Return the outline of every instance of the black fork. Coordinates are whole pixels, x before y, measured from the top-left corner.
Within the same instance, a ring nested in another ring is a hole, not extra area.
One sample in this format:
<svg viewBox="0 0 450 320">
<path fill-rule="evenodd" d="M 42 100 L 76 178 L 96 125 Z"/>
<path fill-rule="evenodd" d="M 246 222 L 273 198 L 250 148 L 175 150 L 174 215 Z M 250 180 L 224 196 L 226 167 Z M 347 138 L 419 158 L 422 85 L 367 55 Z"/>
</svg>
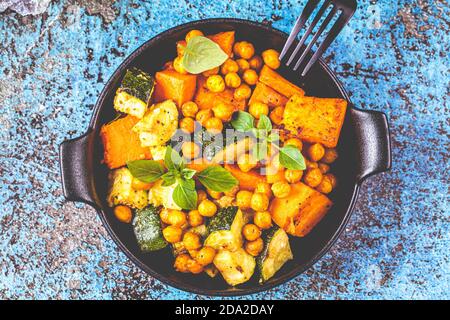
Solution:
<svg viewBox="0 0 450 320">
<path fill-rule="evenodd" d="M 356 0 L 325 0 L 311 23 L 286 61 L 282 59 L 287 57 L 287 54 L 292 48 L 297 36 L 321 0 L 309 0 L 291 32 L 280 55 L 280 59 L 289 67 L 295 60 L 296 62 L 292 70 L 297 71 L 302 63 L 304 66 L 300 76 L 304 77 L 317 60 L 330 45 L 339 33 L 344 27 L 355 12 L 357 5 Z M 309 60 L 305 61 L 311 49 L 335 15 L 338 15 L 337 19 L 322 42 Z M 309 44 L 302 50 L 306 40 L 309 36 L 325 12 L 331 5 L 331 10 L 325 18 Z"/>
</svg>

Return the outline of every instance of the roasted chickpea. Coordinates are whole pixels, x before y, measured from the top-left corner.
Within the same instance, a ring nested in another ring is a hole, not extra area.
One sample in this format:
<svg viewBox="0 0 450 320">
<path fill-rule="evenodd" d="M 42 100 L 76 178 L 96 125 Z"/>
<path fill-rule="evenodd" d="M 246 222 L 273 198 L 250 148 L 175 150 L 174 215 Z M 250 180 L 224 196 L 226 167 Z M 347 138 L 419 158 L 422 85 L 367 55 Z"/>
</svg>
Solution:
<svg viewBox="0 0 450 320">
<path fill-rule="evenodd" d="M 215 67 L 215 68 L 205 71 L 202 73 L 203 76 L 208 77 L 213 75 L 217 75 L 219 73 L 220 69 L 220 67 Z"/>
<path fill-rule="evenodd" d="M 186 117 L 186 118 L 181 119 L 179 123 L 179 128 L 184 131 L 188 133 L 193 133 L 195 129 L 195 122 L 193 118 Z"/>
<path fill-rule="evenodd" d="M 270 116 L 269 116 L 273 124 L 279 125 L 281 124 L 283 120 L 284 108 L 280 106 L 281 107 L 276 107 L 271 111 Z"/>
<path fill-rule="evenodd" d="M 245 190 L 240 190 L 236 195 L 236 205 L 241 208 L 244 209 L 249 209 L 251 205 L 252 192 Z"/>
<path fill-rule="evenodd" d="M 271 188 L 273 193 L 275 197 L 280 198 L 284 198 L 288 196 L 291 190 L 291 188 L 289 184 L 286 182 L 280 181 L 274 183 Z"/>
<path fill-rule="evenodd" d="M 192 142 L 183 142 L 181 150 L 183 155 L 186 159 L 193 159 L 198 157 L 200 153 L 200 148 L 196 143 Z"/>
<path fill-rule="evenodd" d="M 191 257 L 191 258 L 196 259 L 197 256 L 199 252 L 199 249 L 191 249 L 189 250 L 188 251 L 188 252 Z"/>
<path fill-rule="evenodd" d="M 175 258 L 174 267 L 176 271 L 185 273 L 189 272 L 188 267 L 188 261 L 191 260 L 190 256 L 187 254 L 180 254 Z"/>
<path fill-rule="evenodd" d="M 257 183 L 256 187 L 255 188 L 255 192 L 260 193 L 266 194 L 269 199 L 270 199 L 272 195 L 271 187 L 270 184 L 264 181 L 265 182 L 261 182 Z"/>
<path fill-rule="evenodd" d="M 207 192 L 210 196 L 212 198 L 217 200 L 217 199 L 221 198 L 222 194 L 222 192 L 219 192 L 207 189 Z"/>
<path fill-rule="evenodd" d="M 250 65 L 248 61 L 244 59 L 240 59 L 236 60 L 236 61 L 239 67 L 239 73 L 243 73 L 246 70 L 250 69 Z"/>
<path fill-rule="evenodd" d="M 304 177 L 304 182 L 309 186 L 313 188 L 317 187 L 320 183 L 322 181 L 323 175 L 319 168 L 314 168 L 312 169 L 308 169 Z"/>
<path fill-rule="evenodd" d="M 201 248 L 201 245 L 200 236 L 193 232 L 189 231 L 185 233 L 183 237 L 183 243 L 184 247 L 188 250 L 193 250 Z"/>
<path fill-rule="evenodd" d="M 199 109 L 196 103 L 192 101 L 187 101 L 189 102 L 186 102 L 182 105 L 181 110 L 184 117 L 188 117 L 195 118 L 196 115 Z"/>
<path fill-rule="evenodd" d="M 328 173 L 330 169 L 330 166 L 326 164 L 322 163 L 318 163 L 318 167 L 321 171 L 324 174 Z"/>
<path fill-rule="evenodd" d="M 204 223 L 204 219 L 202 215 L 201 216 L 198 210 L 190 210 L 188 214 L 188 222 L 190 226 L 195 227 L 202 225 Z"/>
<path fill-rule="evenodd" d="M 251 69 L 247 69 L 249 70 L 244 71 L 242 77 L 245 82 L 249 85 L 254 85 L 257 83 L 258 79 L 258 75 L 255 70 Z"/>
<path fill-rule="evenodd" d="M 223 125 L 222 120 L 216 117 L 213 117 L 206 120 L 203 125 L 209 132 L 214 133 L 218 133 L 222 131 L 223 129 Z"/>
<path fill-rule="evenodd" d="M 307 151 L 307 154 L 311 161 L 317 162 L 317 161 L 321 160 L 325 153 L 325 150 L 322 144 L 318 143 L 313 143 L 315 144 L 310 145 Z"/>
<path fill-rule="evenodd" d="M 267 211 L 259 211 L 255 213 L 254 218 L 254 224 L 258 226 L 260 228 L 264 230 L 265 229 L 269 229 L 272 225 L 272 221 L 271 214 Z"/>
<path fill-rule="evenodd" d="M 302 177 L 303 173 L 303 171 L 301 170 L 294 170 L 286 169 L 284 175 L 285 173 L 285 178 L 287 182 L 291 183 L 295 183 L 300 181 Z"/>
<path fill-rule="evenodd" d="M 187 263 L 187 267 L 190 273 L 191 272 L 193 274 L 198 274 L 202 272 L 204 270 L 202 265 L 195 260 L 194 259 L 190 259 Z"/>
<path fill-rule="evenodd" d="M 249 62 L 251 68 L 258 71 L 261 69 L 262 65 L 263 62 L 261 57 L 257 55 L 256 55 L 252 57 Z"/>
<path fill-rule="evenodd" d="M 249 59 L 254 55 L 255 51 L 254 46 L 250 43 L 246 41 L 243 41 L 235 43 L 233 50 L 236 55 L 244 59 Z"/>
<path fill-rule="evenodd" d="M 269 198 L 266 194 L 262 193 L 255 193 L 252 195 L 251 202 L 251 208 L 255 211 L 266 211 L 269 205 Z"/>
<path fill-rule="evenodd" d="M 326 163 L 329 164 L 333 163 L 338 157 L 338 154 L 336 149 L 332 148 L 326 148 L 325 151 L 323 158 L 322 157 L 321 161 Z"/>
<path fill-rule="evenodd" d="M 202 125 L 204 124 L 206 120 L 211 119 L 209 118 L 213 117 L 213 113 L 212 113 L 211 109 L 206 109 L 204 110 L 200 110 L 196 115 L 196 120 Z"/>
<path fill-rule="evenodd" d="M 254 241 L 255 240 L 261 236 L 261 230 L 254 224 L 247 224 L 243 227 L 242 232 L 246 240 L 250 241 Z"/>
<path fill-rule="evenodd" d="M 225 82 L 228 87 L 233 88 L 238 88 L 241 84 L 241 79 L 237 73 L 233 72 L 225 75 Z"/>
<path fill-rule="evenodd" d="M 173 67 L 175 70 L 176 71 L 181 74 L 186 74 L 188 73 L 184 67 L 182 63 L 183 57 L 179 56 L 175 58 L 173 62 Z"/>
<path fill-rule="evenodd" d="M 313 162 L 306 159 L 305 160 L 306 168 L 309 169 L 314 169 L 318 168 L 318 164 L 317 162 Z"/>
<path fill-rule="evenodd" d="M 186 34 L 185 41 L 188 42 L 193 38 L 199 36 L 204 36 L 203 32 L 199 30 L 195 30 L 195 29 L 190 31 Z"/>
<path fill-rule="evenodd" d="M 160 216 L 161 221 L 165 224 L 170 224 L 168 217 L 169 217 L 170 209 L 163 208 L 160 212 L 159 216 Z"/>
<path fill-rule="evenodd" d="M 265 64 L 272 69 L 278 69 L 280 65 L 279 54 L 276 50 L 271 49 L 264 51 L 262 54 L 262 59 L 263 59 Z"/>
<path fill-rule="evenodd" d="M 170 210 L 167 218 L 169 224 L 174 226 L 181 227 L 186 224 L 187 220 L 186 218 L 186 214 L 184 212 L 177 210 Z"/>
<path fill-rule="evenodd" d="M 237 62 L 232 59 L 228 59 L 222 64 L 221 69 L 221 73 L 224 75 L 226 75 L 230 73 L 237 73 L 239 70 L 239 66 Z"/>
<path fill-rule="evenodd" d="M 126 206 L 122 205 L 121 205 L 114 207 L 114 214 L 118 220 L 124 223 L 130 223 L 132 219 L 132 212 L 130 208 Z"/>
<path fill-rule="evenodd" d="M 269 112 L 269 107 L 267 104 L 260 102 L 254 102 L 249 105 L 249 110 L 247 111 L 257 119 L 259 119 L 261 115 L 265 115 L 267 116 Z"/>
<path fill-rule="evenodd" d="M 330 180 L 332 184 L 332 188 L 335 189 L 337 185 L 337 179 L 335 175 L 330 173 L 327 173 L 326 175 Z"/>
<path fill-rule="evenodd" d="M 250 171 L 251 170 L 256 167 L 257 163 L 256 161 L 251 154 L 248 154 L 246 153 L 239 156 L 237 162 L 239 167 L 241 171 L 246 172 Z"/>
<path fill-rule="evenodd" d="M 262 251 L 264 247 L 264 243 L 262 239 L 260 237 L 256 239 L 257 240 L 247 242 L 245 245 L 245 248 L 246 252 L 255 257 L 257 257 Z"/>
<path fill-rule="evenodd" d="M 163 235 L 167 242 L 172 243 L 180 242 L 181 241 L 182 233 L 183 232 L 181 227 L 179 227 L 170 225 L 163 229 Z"/>
<path fill-rule="evenodd" d="M 244 84 L 242 84 L 237 88 L 235 89 L 234 94 L 234 98 L 237 100 L 244 100 L 250 98 L 251 94 L 251 89 L 248 85 Z"/>
<path fill-rule="evenodd" d="M 235 185 L 237 186 L 235 186 L 231 189 L 229 191 L 225 191 L 224 194 L 226 196 L 232 197 L 234 198 L 239 190 L 239 186 Z"/>
<path fill-rule="evenodd" d="M 207 199 L 207 196 L 206 191 L 202 190 L 198 190 L 200 191 L 197 191 L 197 205 L 199 205 L 203 200 Z"/>
<path fill-rule="evenodd" d="M 202 248 L 201 248 L 198 253 L 196 257 L 196 261 L 202 265 L 205 266 L 213 262 L 216 252 L 212 247 L 206 246 Z"/>
<path fill-rule="evenodd" d="M 136 178 L 133 178 L 132 183 L 132 188 L 135 190 L 149 190 L 153 185 L 153 183 L 147 183 L 140 180 Z"/>
<path fill-rule="evenodd" d="M 217 210 L 217 207 L 215 203 L 207 199 L 205 199 L 199 204 L 198 209 L 199 212 L 202 216 L 207 217 L 213 217 Z"/>
<path fill-rule="evenodd" d="M 301 140 L 297 138 L 289 138 L 291 139 L 287 139 L 284 143 L 284 145 L 292 145 L 296 147 L 301 151 L 303 147 L 303 144 Z"/>
<path fill-rule="evenodd" d="M 218 102 L 213 108 L 213 112 L 215 117 L 227 122 L 231 120 L 232 115 L 234 111 L 234 107 L 231 105 L 226 103 L 220 102 Z M 227 76 L 230 75 L 229 73 Z"/>
<path fill-rule="evenodd" d="M 219 93 L 224 91 L 225 89 L 225 83 L 223 77 L 219 75 L 213 75 L 209 77 L 208 77 L 206 82 L 206 86 L 208 90 L 215 93 Z"/>
<path fill-rule="evenodd" d="M 331 179 L 327 176 L 323 176 L 322 180 L 318 186 L 316 187 L 317 191 L 321 192 L 322 193 L 327 194 L 331 192 L 333 188 Z"/>
</svg>

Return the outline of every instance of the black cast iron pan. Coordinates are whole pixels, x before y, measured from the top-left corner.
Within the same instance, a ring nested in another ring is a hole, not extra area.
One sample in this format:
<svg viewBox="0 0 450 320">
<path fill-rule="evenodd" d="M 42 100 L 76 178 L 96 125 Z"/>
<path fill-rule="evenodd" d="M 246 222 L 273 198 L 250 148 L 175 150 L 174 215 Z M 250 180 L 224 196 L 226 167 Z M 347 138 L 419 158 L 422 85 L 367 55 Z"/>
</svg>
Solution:
<svg viewBox="0 0 450 320">
<path fill-rule="evenodd" d="M 256 277 L 244 284 L 234 288 L 230 287 L 220 276 L 212 279 L 205 275 L 194 275 L 178 273 L 173 269 L 173 258 L 169 249 L 151 253 L 141 253 L 138 247 L 130 224 L 123 224 L 114 217 L 112 210 L 106 205 L 107 179 L 108 170 L 101 162 L 103 150 L 99 133 L 101 126 L 114 119 L 113 100 L 117 88 L 126 70 L 131 67 L 137 67 L 152 74 L 161 69 L 165 62 L 174 58 L 176 54 L 175 45 L 190 29 L 201 29 L 206 35 L 227 30 L 236 30 L 236 38 L 253 42 L 258 53 L 267 48 L 281 49 L 288 35 L 263 24 L 244 20 L 232 19 L 209 19 L 189 23 L 176 27 L 162 33 L 145 43 L 128 57 L 116 70 L 105 86 L 99 97 L 87 132 L 81 137 L 62 143 L 60 149 L 61 170 L 64 193 L 67 200 L 87 203 L 96 209 L 110 235 L 122 251 L 135 263 L 150 275 L 174 287 L 199 294 L 227 296 L 249 294 L 269 289 L 286 282 L 305 271 L 327 252 L 343 230 L 355 204 L 360 184 L 366 178 L 374 174 L 388 170 L 391 165 L 390 138 L 386 116 L 382 112 L 365 111 L 352 107 L 349 97 L 339 81 L 323 61 L 319 61 L 301 82 L 296 74 L 284 69 L 280 71 L 285 77 L 304 88 L 307 95 L 322 97 L 338 97 L 346 99 L 350 102 L 341 134 L 338 149 L 340 156 L 333 166 L 333 171 L 337 176 L 340 185 L 331 195 L 334 204 L 331 210 L 309 235 L 303 238 L 291 237 L 291 244 L 294 255 L 294 259 L 283 266 L 272 279 L 262 285 L 258 284 Z"/>
</svg>

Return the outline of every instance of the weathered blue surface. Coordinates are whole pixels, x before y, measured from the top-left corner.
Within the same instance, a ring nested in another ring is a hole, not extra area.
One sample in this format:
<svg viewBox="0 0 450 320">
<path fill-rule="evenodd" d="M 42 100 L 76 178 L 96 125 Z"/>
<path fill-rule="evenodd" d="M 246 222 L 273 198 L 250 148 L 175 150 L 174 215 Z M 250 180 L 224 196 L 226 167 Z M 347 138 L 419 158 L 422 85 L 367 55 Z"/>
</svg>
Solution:
<svg viewBox="0 0 450 320">
<path fill-rule="evenodd" d="M 0 298 L 112 298 L 187 299 L 200 297 L 167 286 L 141 272 L 118 249 L 106 233 L 94 210 L 86 206 L 64 202 L 60 184 L 57 146 L 62 140 L 80 135 L 86 128 L 97 96 L 106 81 L 125 56 L 151 37 L 179 23 L 210 17 L 237 17 L 263 21 L 287 32 L 306 1 L 219 0 L 215 1 L 116 1 L 71 0 L 63 3 L 52 3 L 45 14 L 25 17 L 9 11 L 0 15 L 0 196 Z M 371 178 L 363 185 L 357 206 L 345 232 L 330 252 L 310 270 L 289 283 L 251 298 L 327 299 L 393 299 L 450 298 L 449 159 L 449 35 L 450 7 L 447 1 L 360 1 L 359 9 L 348 27 L 327 52 L 326 59 L 349 91 L 355 104 L 363 108 L 385 111 L 390 119 L 393 144 L 393 168 L 391 172 Z"/>
</svg>

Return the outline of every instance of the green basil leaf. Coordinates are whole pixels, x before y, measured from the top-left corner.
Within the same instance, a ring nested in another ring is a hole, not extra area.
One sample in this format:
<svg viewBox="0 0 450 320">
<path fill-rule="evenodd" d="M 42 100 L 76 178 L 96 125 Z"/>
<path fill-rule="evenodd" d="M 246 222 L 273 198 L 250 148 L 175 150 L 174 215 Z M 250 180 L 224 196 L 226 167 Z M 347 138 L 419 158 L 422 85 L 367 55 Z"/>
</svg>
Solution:
<svg viewBox="0 0 450 320">
<path fill-rule="evenodd" d="M 280 149 L 279 154 L 280 152 L 279 158 L 280 156 L 280 164 L 284 167 L 288 169 L 295 170 L 305 170 L 306 168 L 305 160 L 300 151 L 298 148 L 292 145 L 287 145 Z"/>
<path fill-rule="evenodd" d="M 182 170 L 181 173 L 182 178 L 187 179 L 191 179 L 195 175 L 197 171 L 193 169 L 190 169 L 186 168 Z"/>
<path fill-rule="evenodd" d="M 258 161 L 260 161 L 266 158 L 267 157 L 268 149 L 268 145 L 266 140 L 261 140 L 263 141 L 258 142 L 252 150 L 252 154 L 254 158 Z"/>
<path fill-rule="evenodd" d="M 161 177 L 163 181 L 162 186 L 168 186 L 173 185 L 176 181 L 176 176 L 174 172 L 172 171 L 170 171 L 161 176 Z"/>
<path fill-rule="evenodd" d="M 271 131 L 272 129 L 272 124 L 270 118 L 263 114 L 262 114 L 258 122 L 257 128 L 262 130 Z"/>
<path fill-rule="evenodd" d="M 229 58 L 227 54 L 222 50 L 218 44 L 211 40 L 205 37 L 201 36 L 197 36 L 189 40 L 187 44 L 185 49 L 182 63 L 184 67 L 189 73 L 194 74 L 199 74 L 205 71 L 210 70 L 221 65 Z"/>
<path fill-rule="evenodd" d="M 238 111 L 233 114 L 233 117 L 231 123 L 234 129 L 240 131 L 245 132 L 250 130 L 255 127 L 254 126 L 254 117 L 249 113 L 242 111 Z"/>
<path fill-rule="evenodd" d="M 166 148 L 165 159 L 164 157 L 164 162 L 166 166 L 169 170 L 174 170 L 178 171 L 182 169 L 184 165 L 182 157 L 180 156 L 178 152 L 173 149 L 169 146 Z"/>
<path fill-rule="evenodd" d="M 221 192 L 228 191 L 238 184 L 238 180 L 227 170 L 220 166 L 210 166 L 196 174 L 199 180 L 206 188 L 214 191 Z"/>
<path fill-rule="evenodd" d="M 158 162 L 153 160 L 136 160 L 134 161 L 127 162 L 127 166 L 134 178 L 144 182 L 149 183 L 153 182 L 159 179 L 164 173 L 164 169 L 162 165 Z"/>
<path fill-rule="evenodd" d="M 187 180 L 180 180 L 178 184 L 175 188 L 173 192 L 172 197 L 175 203 L 180 207 L 187 210 L 195 209 L 197 205 L 197 194 L 195 188 L 195 183 L 193 179 Z"/>
</svg>

